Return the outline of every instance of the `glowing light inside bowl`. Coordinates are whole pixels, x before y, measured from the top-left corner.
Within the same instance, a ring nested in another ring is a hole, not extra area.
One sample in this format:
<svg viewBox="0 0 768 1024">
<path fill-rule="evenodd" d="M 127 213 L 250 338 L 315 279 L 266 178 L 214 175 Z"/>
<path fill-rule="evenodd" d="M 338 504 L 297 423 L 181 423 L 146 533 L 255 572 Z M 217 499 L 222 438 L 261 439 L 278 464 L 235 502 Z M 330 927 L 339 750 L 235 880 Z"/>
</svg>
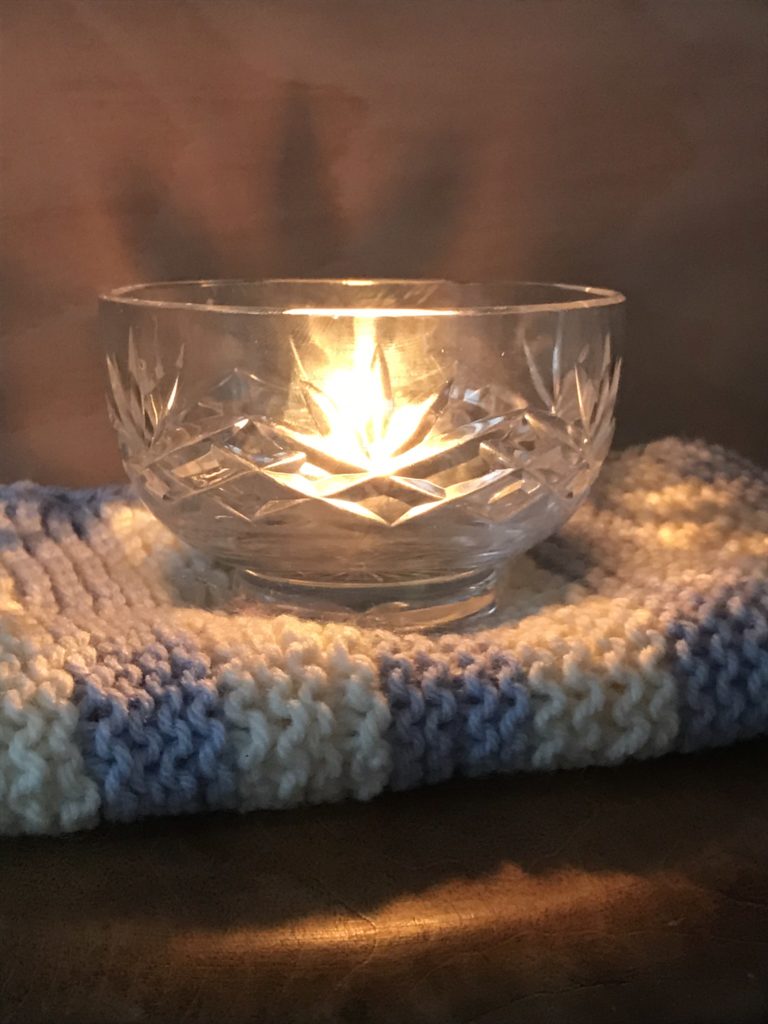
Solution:
<svg viewBox="0 0 768 1024">
<path fill-rule="evenodd" d="M 420 443 L 428 435 L 447 392 L 446 387 L 415 402 L 398 402 L 395 397 L 390 370 L 384 349 L 377 338 L 377 320 L 381 317 L 410 315 L 456 315 L 453 310 L 425 311 L 393 309 L 355 309 L 353 321 L 354 345 L 350 360 L 339 359 L 319 380 L 308 380 L 295 348 L 294 354 L 302 376 L 300 384 L 306 404 L 318 429 L 318 435 L 295 434 L 294 440 L 303 442 L 308 449 L 338 462 L 375 475 L 395 473 L 403 464 L 402 454 Z M 348 310 L 323 310 L 300 309 L 285 311 L 292 314 L 332 317 L 351 314 Z"/>
</svg>

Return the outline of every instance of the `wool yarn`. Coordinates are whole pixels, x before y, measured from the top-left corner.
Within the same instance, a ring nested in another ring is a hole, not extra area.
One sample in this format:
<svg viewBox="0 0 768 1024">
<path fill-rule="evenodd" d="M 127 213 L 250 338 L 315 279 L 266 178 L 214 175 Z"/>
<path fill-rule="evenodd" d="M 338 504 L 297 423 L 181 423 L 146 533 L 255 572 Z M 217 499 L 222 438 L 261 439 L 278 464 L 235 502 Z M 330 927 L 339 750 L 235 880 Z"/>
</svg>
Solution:
<svg viewBox="0 0 768 1024">
<path fill-rule="evenodd" d="M 98 822 L 226 808 L 245 810 L 374 796 L 386 788 L 405 789 L 462 775 L 569 768 L 697 749 L 768 733 L 768 474 L 722 448 L 670 439 L 610 457 L 587 503 L 558 534 L 503 570 L 498 613 L 480 630 L 441 635 L 404 634 L 277 616 L 258 605 L 232 609 L 228 575 L 177 540 L 124 487 L 71 491 L 22 483 L 0 487 L 0 832 L 54 833 L 91 827 Z"/>
</svg>

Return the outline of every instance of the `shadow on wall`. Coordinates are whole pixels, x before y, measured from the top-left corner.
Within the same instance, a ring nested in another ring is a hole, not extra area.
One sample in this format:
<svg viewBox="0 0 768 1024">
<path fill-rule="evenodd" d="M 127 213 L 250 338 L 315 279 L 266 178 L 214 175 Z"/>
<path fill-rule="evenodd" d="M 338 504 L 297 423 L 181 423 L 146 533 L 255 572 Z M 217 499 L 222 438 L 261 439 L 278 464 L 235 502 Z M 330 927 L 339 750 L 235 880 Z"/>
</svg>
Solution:
<svg viewBox="0 0 768 1024">
<path fill-rule="evenodd" d="M 281 129 L 271 199 L 267 199 L 274 219 L 272 237 L 275 248 L 272 255 L 275 265 L 286 268 L 286 275 L 292 267 L 303 268 L 312 265 L 325 272 L 339 256 L 345 241 L 345 222 L 334 179 L 319 140 L 310 87 L 306 83 L 293 82 L 287 84 L 281 108 Z"/>
<path fill-rule="evenodd" d="M 323 90 L 317 95 L 307 83 L 286 83 L 281 109 L 273 177 L 268 195 L 257 197 L 270 211 L 269 251 L 267 263 L 273 276 L 423 276 L 424 268 L 437 265 L 458 231 L 471 185 L 470 147 L 456 135 L 439 135 L 421 140 L 409 155 L 402 173 L 392 181 L 371 215 L 358 224 L 349 224 L 339 197 L 339 187 L 319 132 L 317 108 L 323 104 Z M 223 251 L 220 234 L 199 210 L 174 193 L 168 181 L 157 176 L 148 166 L 121 161 L 110 168 L 109 181 L 119 181 L 113 210 L 122 245 L 134 255 L 141 281 L 222 276 L 221 267 L 233 263 L 233 254 Z M 248 276 L 260 240 L 252 239 L 253 251 L 236 252 L 234 275 Z"/>
<path fill-rule="evenodd" d="M 465 213 L 471 188 L 470 147 L 458 137 L 448 134 L 427 138 L 409 153 L 406 166 L 381 199 L 373 216 L 359 225 L 349 242 L 344 258 L 331 265 L 336 272 L 362 276 L 420 277 L 430 272 L 425 268 L 441 266 L 443 256 L 460 232 L 460 222 Z"/>
</svg>

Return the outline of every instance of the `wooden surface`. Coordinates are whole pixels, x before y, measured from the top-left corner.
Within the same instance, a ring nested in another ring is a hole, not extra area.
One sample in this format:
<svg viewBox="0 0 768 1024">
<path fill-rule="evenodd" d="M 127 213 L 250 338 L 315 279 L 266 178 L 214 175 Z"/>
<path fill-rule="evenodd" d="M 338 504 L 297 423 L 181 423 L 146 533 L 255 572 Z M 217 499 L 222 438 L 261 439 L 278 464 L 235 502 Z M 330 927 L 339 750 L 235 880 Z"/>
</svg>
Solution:
<svg viewBox="0 0 768 1024">
<path fill-rule="evenodd" d="M 764 394 L 768 377 L 768 191 L 766 185 L 768 102 L 768 7 L 760 0 L 554 0 L 284 1 L 224 0 L 0 0 L 2 295 L 0 402 L 0 477 L 75 484 L 102 482 L 120 476 L 116 447 L 104 412 L 102 363 L 94 316 L 97 292 L 133 281 L 187 276 L 364 275 L 565 280 L 617 287 L 628 294 L 630 331 L 618 432 L 620 445 L 670 433 L 704 436 L 768 463 Z"/>
<path fill-rule="evenodd" d="M 768 1018 L 768 745 L 764 741 L 723 751 L 605 769 L 458 783 L 360 803 L 238 816 L 220 815 L 115 827 L 61 839 L 19 839 L 0 842 L 0 1021 L 30 1024 L 209 1024 L 331 1024 L 651 1024 L 760 1024 Z"/>
</svg>

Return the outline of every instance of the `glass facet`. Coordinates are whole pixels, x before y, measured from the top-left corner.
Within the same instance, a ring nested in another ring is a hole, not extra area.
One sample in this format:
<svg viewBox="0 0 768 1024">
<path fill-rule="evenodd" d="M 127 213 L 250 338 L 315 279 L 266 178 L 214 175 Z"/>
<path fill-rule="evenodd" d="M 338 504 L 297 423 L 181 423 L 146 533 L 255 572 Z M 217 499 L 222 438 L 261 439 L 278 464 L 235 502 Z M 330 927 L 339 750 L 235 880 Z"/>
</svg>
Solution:
<svg viewBox="0 0 768 1024">
<path fill-rule="evenodd" d="M 608 290 L 544 284 L 459 284 L 443 281 L 278 280 L 259 282 L 204 281 L 133 286 L 102 297 L 101 310 L 110 387 L 110 409 L 128 474 L 147 506 L 183 540 L 238 570 L 256 594 L 278 605 L 319 614 L 353 613 L 389 625 L 435 626 L 491 608 L 495 574 L 501 562 L 529 548 L 561 526 L 587 494 L 611 445 L 620 366 L 623 296 Z"/>
</svg>

